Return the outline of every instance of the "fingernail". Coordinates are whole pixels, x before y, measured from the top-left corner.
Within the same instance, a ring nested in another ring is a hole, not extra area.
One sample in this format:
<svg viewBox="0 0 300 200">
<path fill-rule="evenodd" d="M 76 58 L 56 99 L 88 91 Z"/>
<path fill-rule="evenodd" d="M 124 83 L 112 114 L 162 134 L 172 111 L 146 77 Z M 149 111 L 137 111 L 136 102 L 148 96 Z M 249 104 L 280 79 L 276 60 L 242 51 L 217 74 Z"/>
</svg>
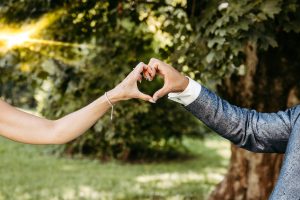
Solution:
<svg viewBox="0 0 300 200">
<path fill-rule="evenodd" d="M 156 102 L 157 100 L 156 96 L 155 98 L 154 96 L 153 101 Z"/>
<path fill-rule="evenodd" d="M 139 80 L 139 83 L 142 83 L 142 80 Z"/>
<path fill-rule="evenodd" d="M 154 103 L 155 103 L 157 102 L 152 99 L 150 99 L 149 102 Z"/>
</svg>

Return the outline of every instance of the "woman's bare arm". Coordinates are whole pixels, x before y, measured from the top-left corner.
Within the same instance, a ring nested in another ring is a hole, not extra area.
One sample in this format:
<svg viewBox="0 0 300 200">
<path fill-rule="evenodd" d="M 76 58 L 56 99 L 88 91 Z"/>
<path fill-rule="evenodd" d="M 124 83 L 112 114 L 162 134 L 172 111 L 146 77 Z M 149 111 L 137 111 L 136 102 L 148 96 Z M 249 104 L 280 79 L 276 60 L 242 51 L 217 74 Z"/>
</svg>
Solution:
<svg viewBox="0 0 300 200">
<path fill-rule="evenodd" d="M 104 95 L 82 109 L 81 109 L 57 120 L 50 120 L 42 118 L 23 112 L 0 100 L 0 135 L 15 141 L 33 144 L 62 144 L 71 141 L 84 133 L 100 118 L 110 109 L 110 105 Z M 137 86 L 137 81 L 142 79 L 140 73 L 147 68 L 145 68 L 143 63 L 140 63 L 122 82 L 112 90 L 107 93 L 108 97 L 112 103 L 116 103 L 122 100 L 125 100 L 133 98 L 139 98 L 147 101 L 151 101 L 151 97 L 140 92 Z"/>
<path fill-rule="evenodd" d="M 0 134 L 10 139 L 21 142 L 25 143 L 38 144 L 60 144 L 65 143 L 79 136 L 83 133 L 89 128 L 100 118 L 101 118 L 110 107 L 105 98 L 103 96 L 98 99 L 92 103 L 85 107 L 58 120 L 50 120 L 38 117 L 24 112 L 17 109 L 2 101 L 0 101 Z"/>
</svg>

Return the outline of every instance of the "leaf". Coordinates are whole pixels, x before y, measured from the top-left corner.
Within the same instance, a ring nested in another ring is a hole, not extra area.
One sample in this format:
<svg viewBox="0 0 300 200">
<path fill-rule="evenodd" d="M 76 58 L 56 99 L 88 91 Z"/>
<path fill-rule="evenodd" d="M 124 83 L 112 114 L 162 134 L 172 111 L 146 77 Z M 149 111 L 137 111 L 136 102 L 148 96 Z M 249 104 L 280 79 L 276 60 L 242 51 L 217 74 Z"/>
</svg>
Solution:
<svg viewBox="0 0 300 200">
<path fill-rule="evenodd" d="M 272 48 L 278 47 L 278 44 L 276 40 L 272 37 L 266 37 L 267 42 L 271 45 L 270 46 L 274 47 Z"/>
<path fill-rule="evenodd" d="M 275 15 L 281 12 L 281 1 L 277 0 L 267 0 L 269 1 L 264 1 L 261 6 L 261 8 L 262 12 L 266 14 L 268 16 L 273 19 Z"/>
<path fill-rule="evenodd" d="M 215 56 L 215 52 L 213 51 L 211 51 L 206 57 L 206 59 L 207 63 L 211 63 L 213 60 Z"/>
<path fill-rule="evenodd" d="M 211 48 L 216 44 L 223 45 L 225 42 L 226 41 L 225 38 L 221 37 L 217 37 L 219 38 L 214 38 L 211 40 L 209 40 L 207 45 L 210 49 Z"/>
<path fill-rule="evenodd" d="M 267 17 L 265 13 L 262 12 L 258 14 L 257 17 L 260 21 L 268 20 L 267 19 Z"/>
</svg>

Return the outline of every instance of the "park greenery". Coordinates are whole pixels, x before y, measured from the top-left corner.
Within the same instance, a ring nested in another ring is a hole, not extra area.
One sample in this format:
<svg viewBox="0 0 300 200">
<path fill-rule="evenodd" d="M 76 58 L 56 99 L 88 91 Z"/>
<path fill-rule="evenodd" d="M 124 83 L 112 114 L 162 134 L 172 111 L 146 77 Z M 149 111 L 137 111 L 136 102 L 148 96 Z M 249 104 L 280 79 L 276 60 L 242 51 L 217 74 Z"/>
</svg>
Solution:
<svg viewBox="0 0 300 200">
<path fill-rule="evenodd" d="M 162 59 L 192 78 L 201 82 L 211 89 L 217 91 L 233 104 L 266 112 L 272 112 L 299 103 L 299 62 L 300 6 L 298 0 L 231 0 L 227 1 L 211 0 L 80 0 L 76 1 L 64 0 L 0 0 L 0 95 L 8 102 L 25 109 L 33 110 L 50 119 L 56 119 L 84 106 L 115 86 L 141 61 L 147 63 L 151 57 Z M 66 145 L 51 147 L 50 152 L 74 156 L 83 155 L 93 159 L 108 160 L 117 159 L 125 161 L 154 161 L 177 158 L 182 159 L 194 153 L 185 141 L 191 138 L 202 138 L 208 130 L 179 105 L 164 98 L 154 105 L 137 100 L 126 101 L 117 105 L 114 121 L 110 121 L 109 114 L 104 117 L 83 136 Z M 271 166 L 272 161 L 251 166 L 250 173 L 238 174 L 239 169 L 232 167 L 227 174 L 257 178 L 261 186 L 266 185 L 258 169 Z M 163 85 L 163 81 L 158 78 L 151 82 L 144 81 L 139 87 L 142 91 L 151 94 Z M 233 162 L 244 160 L 245 166 L 256 158 L 245 154 L 234 156 L 238 151 L 233 148 Z M 226 181 L 235 181 L 223 185 L 236 185 L 237 191 L 248 191 L 235 178 Z M 272 189 L 272 185 L 265 191 L 255 191 L 266 196 Z M 231 199 L 237 194 L 228 192 L 228 188 L 218 191 L 225 191 Z"/>
<path fill-rule="evenodd" d="M 1 138 L 0 139 L 0 200 L 13 200 L 17 199 L 30 200 L 50 199 L 57 200 L 110 200 L 114 199 L 123 200 L 161 199 L 163 200 L 186 199 L 204 199 L 221 179 L 226 171 L 226 167 L 228 164 L 230 153 L 229 143 L 219 138 L 214 137 L 203 140 L 194 140 L 184 137 L 183 142 L 193 154 L 193 159 L 186 159 L 179 162 L 143 163 L 138 164 L 113 162 L 99 162 L 99 160 L 81 159 L 72 159 L 48 154 L 46 146 L 36 146 L 20 144 Z"/>
<path fill-rule="evenodd" d="M 4 53 L 1 62 L 1 94 L 17 106 L 29 105 L 36 108 L 46 117 L 55 119 L 79 109 L 115 86 L 141 61 L 147 63 L 151 57 L 161 57 L 157 50 L 165 44 L 159 44 L 164 39 L 156 40 L 154 31 L 149 30 L 150 22 L 146 17 L 148 11 L 151 7 L 144 4 L 140 5 L 132 2 L 104 1 L 25 1 L 21 2 L 5 1 L 2 5 L 2 22 L 11 26 L 15 26 L 27 24 L 29 28 L 35 30 L 32 37 L 44 39 L 41 41 L 28 42 Z M 71 154 L 79 153 L 103 159 L 115 158 L 124 160 L 131 159 L 150 159 L 176 157 L 178 152 L 186 152 L 181 143 L 181 136 L 186 135 L 201 136 L 198 126 L 198 122 L 179 105 L 171 103 L 164 99 L 155 105 L 135 100 L 124 102 L 117 106 L 113 122 L 111 122 L 108 115 L 100 120 L 88 133 L 71 143 L 57 150 Z M 163 82 L 159 81 L 151 83 L 142 83 L 141 90 L 152 93 L 161 86 Z M 152 15 L 153 20 L 157 19 Z"/>
<path fill-rule="evenodd" d="M 16 41 L 1 48 L 1 95 L 16 106 L 36 107 L 46 117 L 55 119 L 82 107 L 120 82 L 140 60 L 147 63 L 151 57 L 156 57 L 167 61 L 191 77 L 206 83 L 212 88 L 224 78 L 236 74 L 242 75 L 246 72 L 245 61 L 245 43 L 257 44 L 257 49 L 262 52 L 278 46 L 278 32 L 300 32 L 297 0 L 251 1 L 246 0 L 222 2 L 216 1 L 187 1 L 183 0 L 141 1 L 94 1 L 90 0 L 72 1 L 45 1 L 41 0 L 23 1 L 8 0 L 0 2 L 1 30 L 28 31 L 34 40 Z M 178 105 L 163 99 L 154 106 L 140 101 L 129 101 L 118 105 L 114 122 L 110 122 L 107 116 L 102 119 L 84 136 L 65 146 L 61 151 L 73 154 L 80 153 L 104 159 L 114 158 L 123 159 L 132 159 L 164 157 L 171 157 L 176 149 L 184 150 L 180 142 L 182 135 L 201 136 L 203 132 L 198 123 Z M 152 83 L 145 83 L 141 85 L 142 90 L 151 94 L 163 84 L 157 80 Z"/>
</svg>

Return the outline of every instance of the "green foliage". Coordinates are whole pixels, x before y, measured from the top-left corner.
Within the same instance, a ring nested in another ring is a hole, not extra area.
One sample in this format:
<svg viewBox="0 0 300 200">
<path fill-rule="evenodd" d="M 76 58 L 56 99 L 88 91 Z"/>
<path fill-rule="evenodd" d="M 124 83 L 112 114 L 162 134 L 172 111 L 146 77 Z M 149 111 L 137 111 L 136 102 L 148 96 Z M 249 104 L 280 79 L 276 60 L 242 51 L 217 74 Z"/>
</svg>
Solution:
<svg viewBox="0 0 300 200">
<path fill-rule="evenodd" d="M 275 0 L 271 1 L 255 0 L 228 1 L 204 0 L 193 0 L 121 1 L 94 1 L 90 0 L 72 1 L 50 1 L 30 0 L 17 3 L 12 0 L 0 1 L 1 22 L 14 24 L 27 23 L 38 19 L 45 13 L 53 13 L 58 19 L 38 34 L 40 38 L 80 44 L 72 47 L 68 46 L 38 45 L 16 49 L 5 54 L 0 61 L 1 77 L 1 94 L 17 105 L 27 103 L 33 107 L 37 101 L 39 110 L 48 117 L 57 118 L 82 107 L 120 82 L 139 61 L 147 62 L 152 56 L 166 60 L 191 77 L 205 82 L 211 86 L 219 83 L 222 78 L 234 74 L 243 75 L 247 69 L 245 65 L 245 46 L 250 43 L 256 46 L 259 54 L 275 48 L 283 48 L 285 41 L 280 38 L 283 33 L 300 34 L 300 9 L 298 0 Z M 64 147 L 65 152 L 73 153 L 79 152 L 103 158 L 116 157 L 121 159 L 142 157 L 157 156 L 152 150 L 162 153 L 179 146 L 181 135 L 199 132 L 198 124 L 178 106 L 164 100 L 155 106 L 138 101 L 124 102 L 118 106 L 114 122 L 110 122 L 107 115 L 91 129 L 89 134 Z M 150 93 L 161 86 L 162 82 L 156 81 L 141 88 Z"/>
<path fill-rule="evenodd" d="M 7 1 L 1 4 L 7 12 L 2 13 L 4 22 L 23 23 L 29 23 L 42 18 L 45 13 L 52 13 L 57 19 L 38 34 L 39 38 L 64 42 L 69 45 L 47 45 L 33 44 L 15 49 L 9 53 L 4 54 L 1 60 L 1 74 L 8 75 L 0 77 L 2 95 L 11 100 L 17 99 L 24 94 L 17 92 L 25 88 L 24 92 L 28 95 L 25 102 L 33 102 L 32 105 L 37 104 L 39 111 L 48 118 L 56 119 L 84 106 L 118 84 L 132 69 L 140 61 L 147 62 L 153 56 L 159 57 L 155 52 L 155 40 L 152 32 L 148 30 L 145 18 L 140 17 L 141 10 L 149 8 L 147 4 L 137 6 L 129 2 L 115 3 L 115 1 L 89 1 L 85 0 L 73 2 L 67 0 L 45 4 L 41 1 L 29 1 L 19 4 L 14 1 Z M 181 141 L 182 135 L 199 134 L 198 123 L 177 104 L 169 102 L 165 99 L 155 105 L 135 100 L 124 102 L 117 106 L 114 121 L 110 123 L 109 114 L 102 118 L 88 133 L 69 144 L 59 149 L 70 154 L 80 153 L 102 159 L 116 158 L 121 159 L 149 159 L 174 156 L 173 154 L 183 148 Z M 158 79 L 154 83 L 143 85 L 142 91 L 152 92 L 163 85 Z M 15 105 L 22 105 L 25 101 L 14 101 Z M 41 7 L 34 9 L 40 3 Z M 6 92 L 9 88 L 12 92 Z M 13 7 L 14 13 L 10 12 Z"/>
<path fill-rule="evenodd" d="M 278 48 L 279 34 L 292 32 L 300 34 L 300 3 L 296 0 L 290 0 L 286 1 L 280 0 L 268 1 L 258 0 L 252 1 L 248 0 L 236 1 L 227 1 L 228 7 L 220 9 L 220 1 L 203 1 L 192 1 L 188 2 L 185 16 L 190 26 L 185 23 L 177 26 L 177 39 L 172 46 L 171 45 L 165 54 L 173 53 L 169 60 L 176 65 L 180 65 L 185 72 L 196 78 L 208 83 L 215 81 L 219 81 L 226 76 L 230 76 L 233 74 L 243 75 L 245 68 L 244 64 L 245 60 L 245 47 L 248 42 L 257 45 L 258 52 L 264 52 L 271 48 Z M 163 29 L 167 32 L 170 32 L 167 24 Z M 196 12 L 192 13 L 195 8 Z M 191 31 L 189 27 L 192 27 Z"/>
</svg>

